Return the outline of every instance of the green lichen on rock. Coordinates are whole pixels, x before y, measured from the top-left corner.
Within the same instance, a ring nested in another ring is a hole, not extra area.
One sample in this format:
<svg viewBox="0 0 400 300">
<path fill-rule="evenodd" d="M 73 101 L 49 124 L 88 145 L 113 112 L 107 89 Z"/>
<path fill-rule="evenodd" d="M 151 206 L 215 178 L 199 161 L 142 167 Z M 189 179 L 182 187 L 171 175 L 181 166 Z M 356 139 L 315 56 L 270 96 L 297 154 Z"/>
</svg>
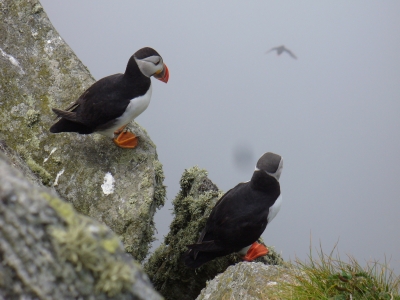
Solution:
<svg viewBox="0 0 400 300">
<path fill-rule="evenodd" d="M 162 167 L 162 164 L 157 160 L 156 160 L 152 163 L 154 163 L 155 175 L 155 181 L 156 183 L 154 195 L 154 203 L 157 208 L 163 207 L 165 203 L 166 193 L 166 187 L 163 183 L 165 178 Z"/>
<path fill-rule="evenodd" d="M 166 299 L 195 299 L 200 292 L 205 286 L 207 280 L 210 280 L 220 273 L 225 271 L 227 267 L 241 261 L 240 257 L 234 254 L 218 258 L 204 265 L 196 270 L 186 267 L 182 261 L 184 253 L 188 250 L 186 245 L 196 242 L 200 234 L 213 207 L 223 193 L 218 190 L 217 186 L 208 179 L 206 171 L 197 167 L 194 167 L 184 171 L 180 181 L 180 190 L 173 202 L 174 208 L 174 218 L 170 226 L 170 231 L 165 238 L 164 242 L 153 254 L 145 265 L 145 269 L 156 289 L 163 294 Z M 265 263 L 281 263 L 283 259 L 271 248 L 269 255 L 257 260 Z"/>
<path fill-rule="evenodd" d="M 133 269 L 125 261 L 119 260 L 110 255 L 116 252 L 117 248 L 122 246 L 121 241 L 104 226 L 99 226 L 90 231 L 90 225 L 92 222 L 89 218 L 77 215 L 71 204 L 64 202 L 59 199 L 43 193 L 42 195 L 64 220 L 66 223 L 66 227 L 52 227 L 49 229 L 52 236 L 56 248 L 60 256 L 73 263 L 78 271 L 83 268 L 91 271 L 96 282 L 95 287 L 96 291 L 105 293 L 109 296 L 114 296 L 125 290 L 128 290 L 133 283 L 131 278 L 134 278 Z M 140 268 L 138 264 L 136 267 Z"/>
<path fill-rule="evenodd" d="M 134 122 L 130 124 L 131 129 L 140 137 L 138 147 L 132 150 L 118 148 L 107 138 L 100 135 L 82 135 L 71 133 L 52 134 L 48 131 L 54 120 L 53 107 L 64 108 L 68 106 L 74 101 L 95 81 L 87 69 L 63 40 L 52 25 L 38 0 L 0 1 L 0 137 L 6 145 L 24 159 L 29 167 L 40 179 L 43 184 L 53 186 L 62 198 L 72 203 L 76 210 L 97 220 L 104 223 L 120 236 L 126 250 L 139 260 L 143 260 L 146 256 L 154 233 L 153 214 L 163 205 L 165 197 L 162 168 L 158 160 L 155 146 L 144 129 Z M 103 191 L 106 174 L 111 174 L 114 181 L 109 190 Z"/>
<path fill-rule="evenodd" d="M 31 127 L 32 126 L 39 121 L 40 113 L 38 111 L 31 109 L 29 109 L 26 114 L 26 120 L 27 126 Z"/>
<path fill-rule="evenodd" d="M 154 290 L 148 278 L 142 271 L 142 267 L 127 254 L 117 236 L 106 226 L 76 212 L 70 203 L 62 201 L 52 190 L 28 181 L 21 173 L 10 165 L 16 163 L 18 170 L 22 165 L 15 155 L 10 164 L 1 150 L 0 155 L 0 233 L 0 299 L 84 299 L 97 300 L 116 299 L 159 300 L 163 299 Z M 0 150 L 7 149 L 0 144 Z"/>
<path fill-rule="evenodd" d="M 279 297 L 279 289 L 283 282 L 294 282 L 294 277 L 292 271 L 286 267 L 271 265 L 266 265 L 262 263 L 251 263 L 241 262 L 226 269 L 224 273 L 220 274 L 208 282 L 206 287 L 202 290 L 200 295 L 195 300 L 202 300 L 211 299 L 215 300 L 234 299 L 259 300 L 260 299 L 266 300 L 271 299 L 284 299 Z"/>
<path fill-rule="evenodd" d="M 51 174 L 44 168 L 36 162 L 30 157 L 29 156 L 26 160 L 26 163 L 31 170 L 39 177 L 44 185 L 50 185 L 52 178 Z"/>
</svg>

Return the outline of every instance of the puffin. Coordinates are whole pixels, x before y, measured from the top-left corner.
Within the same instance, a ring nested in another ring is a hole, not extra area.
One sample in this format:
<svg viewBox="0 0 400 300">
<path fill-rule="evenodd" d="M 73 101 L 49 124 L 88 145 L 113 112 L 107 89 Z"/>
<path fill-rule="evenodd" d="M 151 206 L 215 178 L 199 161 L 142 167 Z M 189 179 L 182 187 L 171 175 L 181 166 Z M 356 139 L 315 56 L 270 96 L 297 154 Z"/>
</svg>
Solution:
<svg viewBox="0 0 400 300">
<path fill-rule="evenodd" d="M 150 102 L 152 91 L 151 76 L 167 84 L 169 77 L 169 71 L 162 58 L 158 52 L 149 47 L 144 47 L 135 52 L 129 59 L 125 72 L 108 76 L 97 81 L 86 90 L 74 103 L 64 110 L 52 108 L 53 111 L 57 116 L 58 121 L 50 127 L 50 133 L 73 132 L 81 134 L 90 134 L 95 132 L 111 138 L 118 147 L 134 149 L 138 143 L 138 138 L 134 133 L 130 132 L 126 129 L 127 124 L 141 114 L 148 106 Z"/>
<path fill-rule="evenodd" d="M 218 257 L 227 255 L 233 253 L 238 253 L 244 261 L 251 261 L 268 253 L 268 249 L 257 241 L 266 228 L 267 224 L 271 222 L 280 209 L 282 201 L 279 180 L 283 166 L 283 160 L 281 156 L 271 152 L 267 152 L 260 157 L 256 165 L 255 170 L 250 181 L 238 184 L 223 195 L 216 204 L 212 210 L 201 233 L 197 243 L 186 245 L 189 249 L 184 256 L 184 261 L 187 267 L 197 268 L 210 261 Z"/>
<path fill-rule="evenodd" d="M 277 55 L 281 55 L 283 52 L 287 52 L 292 58 L 297 59 L 297 58 L 294 54 L 293 52 L 288 49 L 283 45 L 280 46 L 271 48 L 271 49 L 266 52 L 266 54 L 271 52 L 272 51 L 277 51 Z"/>
</svg>

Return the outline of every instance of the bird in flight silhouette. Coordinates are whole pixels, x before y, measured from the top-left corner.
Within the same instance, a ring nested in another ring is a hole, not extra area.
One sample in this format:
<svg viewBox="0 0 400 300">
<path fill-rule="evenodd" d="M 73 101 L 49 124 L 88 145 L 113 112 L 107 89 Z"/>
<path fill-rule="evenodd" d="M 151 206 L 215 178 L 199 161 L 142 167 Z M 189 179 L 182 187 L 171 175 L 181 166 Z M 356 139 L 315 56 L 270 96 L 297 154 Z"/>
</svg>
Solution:
<svg viewBox="0 0 400 300">
<path fill-rule="evenodd" d="M 297 59 L 297 58 L 294 54 L 293 52 L 292 52 L 283 45 L 280 46 L 272 48 L 266 52 L 266 54 L 269 53 L 273 51 L 277 51 L 277 55 L 281 55 L 283 52 L 287 52 L 292 58 Z"/>
</svg>

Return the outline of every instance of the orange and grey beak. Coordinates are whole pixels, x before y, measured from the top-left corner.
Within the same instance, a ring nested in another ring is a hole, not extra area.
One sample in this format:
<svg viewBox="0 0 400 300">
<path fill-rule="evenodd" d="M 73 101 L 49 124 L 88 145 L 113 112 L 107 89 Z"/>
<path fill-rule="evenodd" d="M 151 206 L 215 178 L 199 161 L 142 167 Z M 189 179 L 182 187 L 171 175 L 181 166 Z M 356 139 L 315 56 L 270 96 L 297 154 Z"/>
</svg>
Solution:
<svg viewBox="0 0 400 300">
<path fill-rule="evenodd" d="M 163 70 L 154 74 L 154 77 L 159 80 L 163 82 L 167 83 L 169 78 L 169 71 L 166 65 L 164 64 Z"/>
</svg>

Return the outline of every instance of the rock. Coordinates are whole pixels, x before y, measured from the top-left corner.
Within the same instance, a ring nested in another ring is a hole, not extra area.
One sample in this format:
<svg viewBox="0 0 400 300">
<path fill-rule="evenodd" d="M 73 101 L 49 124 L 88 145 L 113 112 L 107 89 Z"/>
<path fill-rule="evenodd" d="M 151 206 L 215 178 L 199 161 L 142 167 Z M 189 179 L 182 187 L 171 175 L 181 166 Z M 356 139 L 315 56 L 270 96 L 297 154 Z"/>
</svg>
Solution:
<svg viewBox="0 0 400 300">
<path fill-rule="evenodd" d="M 81 135 L 73 133 L 50 134 L 49 130 L 55 116 L 51 108 L 65 108 L 77 99 L 83 91 L 93 83 L 94 79 L 53 27 L 38 0 L 2 0 L 0 4 L 0 138 L 4 146 L 15 151 L 36 175 L 44 185 L 53 186 L 62 198 L 72 203 L 78 211 L 106 224 L 121 237 L 127 251 L 131 253 L 136 259 L 141 260 L 147 255 L 150 243 L 153 239 L 153 217 L 155 210 L 164 204 L 165 192 L 162 167 L 157 157 L 156 148 L 143 128 L 136 123 L 131 124 L 133 131 L 140 136 L 139 146 L 132 150 L 118 148 L 107 138 L 96 134 L 90 135 Z"/>
<path fill-rule="evenodd" d="M 271 265 L 266 265 L 262 263 L 254 263 L 242 262 L 232 266 L 231 266 L 223 273 L 218 275 L 212 280 L 208 282 L 206 287 L 202 290 L 200 295 L 195 300 L 214 300 L 231 299 L 240 300 L 279 299 L 279 286 L 284 282 L 293 282 L 294 280 L 291 271 L 287 268 L 281 266 Z"/>
<path fill-rule="evenodd" d="M 180 181 L 180 191 L 173 202 L 174 208 L 174 218 L 170 226 L 170 231 L 161 245 L 149 259 L 145 265 L 145 269 L 156 289 L 167 299 L 195 299 L 206 285 L 207 281 L 213 279 L 216 275 L 225 271 L 227 267 L 241 261 L 238 255 L 234 254 L 219 258 L 205 264 L 201 267 L 195 270 L 185 266 L 182 260 L 183 254 L 188 250 L 186 245 L 196 242 L 214 205 L 223 194 L 211 180 L 207 176 L 207 171 L 194 167 L 184 171 Z M 266 256 L 258 259 L 257 261 L 270 264 L 279 264 L 283 262 L 282 258 L 270 247 L 270 253 Z"/>
<path fill-rule="evenodd" d="M 42 181 L 32 171 L 27 165 L 23 159 L 17 154 L 17 152 L 10 148 L 6 145 L 5 141 L 1 140 L 0 141 L 0 151 L 3 155 L 4 156 L 8 158 L 8 160 L 13 167 L 18 170 L 22 173 L 25 179 L 38 186 L 44 187 L 43 186 Z"/>
<path fill-rule="evenodd" d="M 47 188 L 37 186 L 30 182 L 7 161 L 4 154 L 0 152 L 0 299 L 141 299 L 146 300 L 151 299 L 158 300 L 163 298 L 153 288 L 148 278 L 143 272 L 141 266 L 133 260 L 131 256 L 126 253 L 118 237 L 106 226 L 76 212 L 70 204 L 61 200 L 55 193 Z"/>
</svg>

